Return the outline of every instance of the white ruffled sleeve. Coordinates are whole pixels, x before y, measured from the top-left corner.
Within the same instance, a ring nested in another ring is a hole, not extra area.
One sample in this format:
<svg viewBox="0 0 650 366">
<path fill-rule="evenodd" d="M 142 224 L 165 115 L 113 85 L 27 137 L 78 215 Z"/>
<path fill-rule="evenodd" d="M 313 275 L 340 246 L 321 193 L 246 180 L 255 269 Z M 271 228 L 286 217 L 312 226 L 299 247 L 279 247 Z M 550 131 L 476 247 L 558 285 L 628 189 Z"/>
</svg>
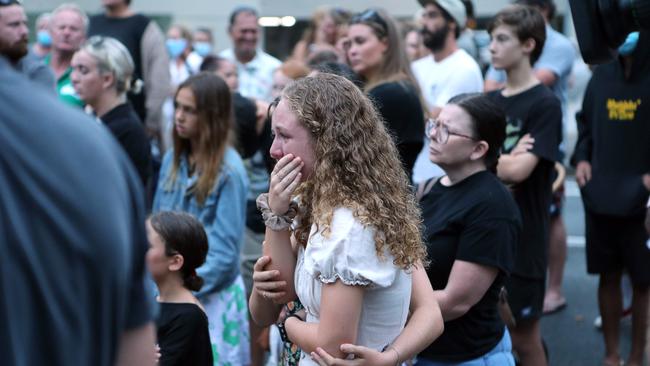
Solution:
<svg viewBox="0 0 650 366">
<path fill-rule="evenodd" d="M 324 283 L 334 283 L 338 279 L 346 285 L 366 286 L 384 288 L 392 285 L 400 269 L 393 264 L 393 256 L 386 252 L 382 260 L 377 256 L 374 237 L 375 229 L 371 227 L 364 227 L 353 215 L 351 210 L 346 208 L 339 208 L 334 211 L 332 220 L 330 236 L 326 238 L 319 233 L 315 233 L 313 227 L 304 256 L 304 270 L 312 276 Z"/>
</svg>

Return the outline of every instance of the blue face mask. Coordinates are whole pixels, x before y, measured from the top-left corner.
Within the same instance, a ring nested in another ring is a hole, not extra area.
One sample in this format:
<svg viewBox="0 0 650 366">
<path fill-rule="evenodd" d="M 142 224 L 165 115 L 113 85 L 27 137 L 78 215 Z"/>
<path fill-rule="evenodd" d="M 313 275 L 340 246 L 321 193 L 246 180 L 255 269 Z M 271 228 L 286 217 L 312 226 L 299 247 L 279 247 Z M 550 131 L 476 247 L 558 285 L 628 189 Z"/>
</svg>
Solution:
<svg viewBox="0 0 650 366">
<path fill-rule="evenodd" d="M 37 32 L 37 43 L 45 47 L 50 47 L 52 43 L 52 39 L 51 36 L 48 31 L 44 30 L 41 30 Z"/>
<path fill-rule="evenodd" d="M 179 58 L 187 47 L 187 41 L 184 39 L 168 39 L 167 38 L 166 43 L 167 50 L 171 58 L 174 59 Z"/>
<path fill-rule="evenodd" d="M 210 43 L 206 42 L 194 42 L 193 47 L 195 52 L 202 57 L 205 57 L 209 55 L 212 51 L 212 46 Z"/>
<path fill-rule="evenodd" d="M 636 48 L 638 42 L 639 36 L 639 32 L 633 32 L 627 35 L 627 37 L 623 44 L 618 48 L 618 53 L 623 56 L 628 56 L 633 53 Z"/>
</svg>

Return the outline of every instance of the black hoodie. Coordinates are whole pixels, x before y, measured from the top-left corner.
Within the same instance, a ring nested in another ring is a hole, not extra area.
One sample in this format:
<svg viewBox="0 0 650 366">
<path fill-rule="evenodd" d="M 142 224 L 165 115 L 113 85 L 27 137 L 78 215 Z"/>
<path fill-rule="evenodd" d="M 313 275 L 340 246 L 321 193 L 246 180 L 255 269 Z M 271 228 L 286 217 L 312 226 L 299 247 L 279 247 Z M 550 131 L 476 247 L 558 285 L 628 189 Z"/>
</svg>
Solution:
<svg viewBox="0 0 650 366">
<path fill-rule="evenodd" d="M 586 90 L 582 110 L 577 116 L 579 135 L 572 161 L 574 165 L 581 161 L 589 161 L 592 166 L 592 178 L 582 190 L 582 196 L 586 209 L 594 213 L 619 216 L 645 215 L 645 206 L 649 193 L 642 182 L 642 175 L 650 172 L 650 32 L 641 32 L 637 46 L 631 57 L 632 65 L 630 74 L 626 77 L 622 58 L 596 68 Z"/>
</svg>

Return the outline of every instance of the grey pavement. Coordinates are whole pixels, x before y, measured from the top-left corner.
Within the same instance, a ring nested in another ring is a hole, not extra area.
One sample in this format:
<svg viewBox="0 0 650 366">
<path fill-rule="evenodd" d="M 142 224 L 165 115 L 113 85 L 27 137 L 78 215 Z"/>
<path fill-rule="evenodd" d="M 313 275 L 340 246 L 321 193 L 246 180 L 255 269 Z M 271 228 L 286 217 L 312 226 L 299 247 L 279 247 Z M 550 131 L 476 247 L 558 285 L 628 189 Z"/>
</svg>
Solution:
<svg viewBox="0 0 650 366">
<path fill-rule="evenodd" d="M 542 335 L 549 351 L 549 366 L 600 366 L 604 353 L 604 344 L 601 332 L 594 327 L 594 319 L 598 316 L 597 293 L 598 277 L 589 275 L 586 271 L 584 240 L 584 220 L 582 204 L 574 181 L 569 178 L 567 186 L 567 199 L 565 205 L 563 217 L 567 228 L 569 240 L 569 247 L 563 282 L 563 290 L 568 304 L 565 309 L 557 313 L 543 317 L 541 323 Z M 624 357 L 629 352 L 631 328 L 630 318 L 622 320 L 621 327 L 621 353 Z"/>
</svg>

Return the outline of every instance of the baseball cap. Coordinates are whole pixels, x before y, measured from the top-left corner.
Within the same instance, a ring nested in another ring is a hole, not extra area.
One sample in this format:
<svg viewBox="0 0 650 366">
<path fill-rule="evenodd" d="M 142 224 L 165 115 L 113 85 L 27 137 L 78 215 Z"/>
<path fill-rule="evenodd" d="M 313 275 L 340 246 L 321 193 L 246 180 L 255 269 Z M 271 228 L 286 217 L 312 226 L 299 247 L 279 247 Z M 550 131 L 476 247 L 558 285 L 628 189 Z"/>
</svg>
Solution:
<svg viewBox="0 0 650 366">
<path fill-rule="evenodd" d="M 418 0 L 421 6 L 425 7 L 428 4 L 433 4 L 438 6 L 446 11 L 454 20 L 458 24 L 461 29 L 466 26 L 466 9 L 462 1 L 458 0 Z"/>
</svg>

